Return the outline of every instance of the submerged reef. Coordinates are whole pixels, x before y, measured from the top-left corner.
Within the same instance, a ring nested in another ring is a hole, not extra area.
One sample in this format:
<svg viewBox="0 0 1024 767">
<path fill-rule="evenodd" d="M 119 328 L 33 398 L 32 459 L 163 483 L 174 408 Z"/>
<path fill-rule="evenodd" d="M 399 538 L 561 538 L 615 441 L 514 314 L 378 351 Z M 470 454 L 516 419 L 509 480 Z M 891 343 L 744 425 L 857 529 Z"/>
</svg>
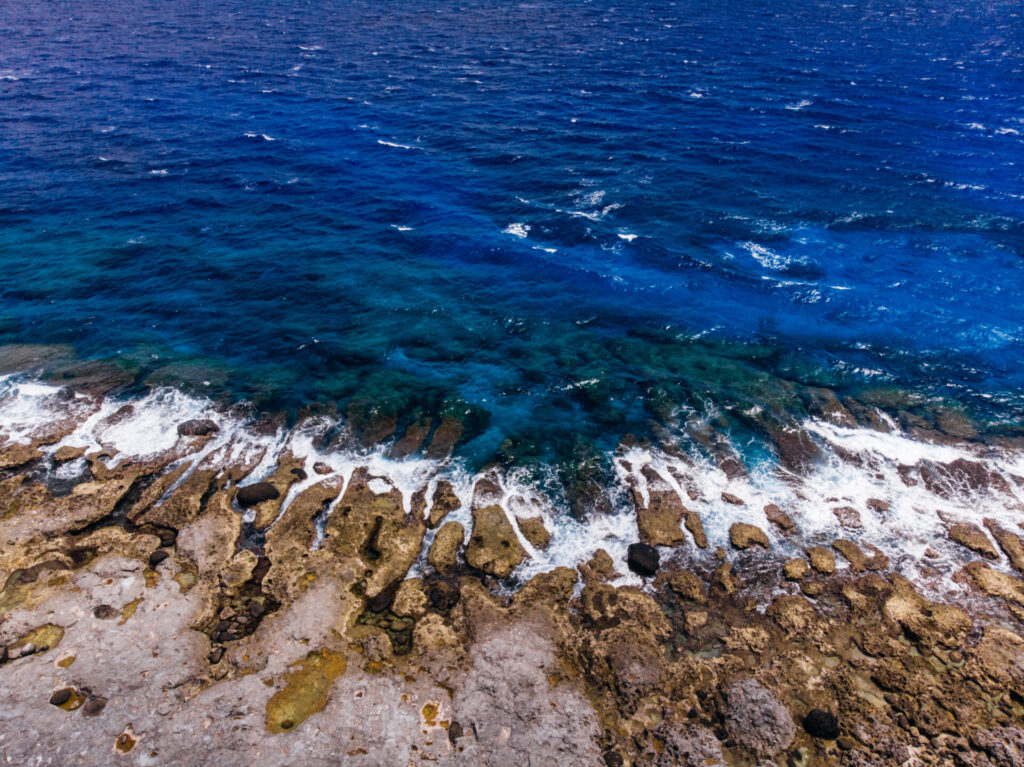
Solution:
<svg viewBox="0 0 1024 767">
<path fill-rule="evenodd" d="M 714 423 L 692 424 L 671 443 L 624 437 L 601 471 L 580 470 L 557 499 L 527 474 L 499 462 L 471 472 L 452 454 L 456 430 L 438 442 L 379 431 L 366 420 L 356 429 L 310 412 L 291 425 L 269 416 L 251 418 L 165 388 L 128 401 L 101 391 L 6 378 L 0 411 L 0 754 L 11 763 L 226 765 L 414 764 L 719 765 L 1019 765 L 1024 759 L 1024 544 L 1021 532 L 1021 447 L 1010 437 L 982 441 L 966 421 L 902 423 L 876 403 L 807 393 L 819 416 L 778 427 L 773 469 L 758 469 Z"/>
</svg>

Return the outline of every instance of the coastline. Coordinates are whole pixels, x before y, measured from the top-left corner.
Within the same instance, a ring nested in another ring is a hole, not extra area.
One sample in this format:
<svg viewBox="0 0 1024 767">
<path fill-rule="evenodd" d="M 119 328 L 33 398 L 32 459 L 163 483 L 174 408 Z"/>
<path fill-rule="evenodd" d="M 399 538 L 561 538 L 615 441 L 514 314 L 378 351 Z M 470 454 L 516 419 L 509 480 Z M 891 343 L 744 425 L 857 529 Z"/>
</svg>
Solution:
<svg viewBox="0 0 1024 767">
<path fill-rule="evenodd" d="M 0 750 L 21 760 L 40 752 L 97 765 L 117 752 L 136 763 L 328 763 L 342 755 L 353 765 L 415 762 L 496 764 L 517 753 L 573 764 L 751 764 L 760 758 L 795 764 L 1012 763 L 1024 733 L 1010 727 L 1024 711 L 1015 692 L 1024 678 L 1024 541 L 1017 532 L 1024 458 L 1013 439 L 984 442 L 935 432 L 911 434 L 879 409 L 872 429 L 835 418 L 804 420 L 799 444 L 817 452 L 801 473 L 782 464 L 742 464 L 735 448 L 701 454 L 645 441 L 623 441 L 613 455 L 614 485 L 581 517 L 525 470 L 494 465 L 474 472 L 449 449 L 439 458 L 426 449 L 394 452 L 401 439 L 366 447 L 335 418 L 308 414 L 292 426 L 163 387 L 132 399 L 7 376 L 0 405 L 1 576 L 0 643 L 7 649 L 0 680 L 9 695 Z M 639 540 L 656 547 L 660 560 L 652 578 L 626 551 Z M 193 727 L 212 733 L 198 745 L 184 746 Z"/>
</svg>

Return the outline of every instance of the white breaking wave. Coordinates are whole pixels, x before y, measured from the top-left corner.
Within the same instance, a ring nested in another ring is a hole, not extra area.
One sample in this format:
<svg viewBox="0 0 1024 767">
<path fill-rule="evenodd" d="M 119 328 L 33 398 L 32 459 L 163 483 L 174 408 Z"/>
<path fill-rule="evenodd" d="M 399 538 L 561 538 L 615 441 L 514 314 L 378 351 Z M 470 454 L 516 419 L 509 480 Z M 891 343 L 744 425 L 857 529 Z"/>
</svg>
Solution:
<svg viewBox="0 0 1024 767">
<path fill-rule="evenodd" d="M 822 459 L 800 476 L 782 470 L 775 461 L 765 460 L 740 477 L 727 475 L 698 444 L 682 435 L 673 454 L 655 447 L 630 447 L 609 457 L 617 479 L 610 491 L 613 512 L 577 520 L 543 489 L 556 484 L 553 473 L 540 481 L 516 470 L 485 475 L 500 486 L 500 504 L 529 556 L 513 575 L 518 582 L 558 566 L 576 567 L 602 548 L 612 555 L 621 583 L 641 583 L 625 566 L 626 547 L 639 538 L 632 493 L 645 505 L 651 501 L 650 479 L 677 495 L 685 507 L 699 514 L 711 546 L 706 551 L 687 546 L 661 549 L 664 559 L 714 566 L 714 548 L 729 547 L 729 527 L 736 522 L 754 523 L 767 533 L 775 557 L 800 556 L 809 545 L 829 546 L 837 537 L 879 547 L 891 560 L 892 568 L 920 584 L 931 596 L 950 598 L 963 592 L 953 576 L 972 555 L 948 539 L 947 524 L 961 520 L 980 526 L 989 518 L 1016 531 L 1024 502 L 1024 452 L 965 442 L 942 444 L 911 438 L 889 420 L 890 432 L 809 419 L 800 426 L 822 450 Z M 42 451 L 49 456 L 65 445 L 85 449 L 87 456 L 100 454 L 111 469 L 126 460 L 145 461 L 169 456 L 173 466 L 187 466 L 185 476 L 198 468 L 248 467 L 242 486 L 268 478 L 285 455 L 299 460 L 307 475 L 291 487 L 282 502 L 280 514 L 305 490 L 321 480 L 334 483 L 343 494 L 357 468 L 366 470 L 373 493 L 400 492 L 406 513 L 412 514 L 415 494 L 424 493 L 426 515 L 440 479 L 450 482 L 462 506 L 447 517 L 461 522 L 470 535 L 473 489 L 484 475 L 471 473 L 459 459 L 389 458 L 386 445 L 371 450 L 338 447 L 325 438 L 345 426 L 325 417 L 306 419 L 295 427 L 266 434 L 252 428 L 254 415 L 243 407 L 225 412 L 210 400 L 162 387 L 134 400 L 95 397 L 9 375 L 0 377 L 0 446 L 28 445 L 52 433 Z M 517 517 L 541 517 L 552 538 L 546 550 L 533 547 L 519 529 Z M 193 419 L 209 419 L 219 427 L 205 443 L 178 436 L 177 425 Z M 770 524 L 763 508 L 775 503 L 794 519 L 800 533 L 788 536 Z M 986 486 L 960 482 L 948 466 L 976 466 L 993 480 Z M 858 529 L 844 528 L 834 509 L 853 508 L 861 521 Z M 71 479 L 82 474 L 82 464 L 68 463 L 60 476 Z M 429 531 L 415 573 L 423 573 L 426 553 L 435 532 Z M 723 492 L 743 500 L 739 505 L 723 497 Z M 1003 560 L 992 565 L 1009 570 Z M 936 476 L 947 483 L 937 488 Z"/>
</svg>

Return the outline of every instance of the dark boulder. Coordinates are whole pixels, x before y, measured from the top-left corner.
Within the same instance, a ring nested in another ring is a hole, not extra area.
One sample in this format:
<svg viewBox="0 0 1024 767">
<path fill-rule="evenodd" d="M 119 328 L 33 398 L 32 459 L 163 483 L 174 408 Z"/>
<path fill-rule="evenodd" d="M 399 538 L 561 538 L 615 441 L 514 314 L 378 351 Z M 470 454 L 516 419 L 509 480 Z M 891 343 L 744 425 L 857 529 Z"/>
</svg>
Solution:
<svg viewBox="0 0 1024 767">
<path fill-rule="evenodd" d="M 182 436 L 193 437 L 203 437 L 218 432 L 219 428 L 216 423 L 209 419 L 194 419 L 179 424 L 177 428 L 178 434 Z"/>
<path fill-rule="evenodd" d="M 66 688 L 54 691 L 49 700 L 50 704 L 58 707 L 64 705 L 71 699 L 72 691 L 70 688 Z"/>
<path fill-rule="evenodd" d="M 839 737 L 840 732 L 835 715 L 822 709 L 813 709 L 804 717 L 803 724 L 805 731 L 813 737 L 821 739 L 833 740 Z"/>
<path fill-rule="evenodd" d="M 247 508 L 268 500 L 276 499 L 281 495 L 276 487 L 268 482 L 260 482 L 239 488 L 236 497 L 238 504 L 244 508 Z"/>
<path fill-rule="evenodd" d="M 168 552 L 162 549 L 158 549 L 151 554 L 148 560 L 150 567 L 154 567 L 163 561 L 168 558 Z"/>
<path fill-rule="evenodd" d="M 646 543 L 638 542 L 629 545 L 627 552 L 627 563 L 630 570 L 642 576 L 651 577 L 657 573 L 660 563 L 660 554 L 656 548 Z"/>
</svg>

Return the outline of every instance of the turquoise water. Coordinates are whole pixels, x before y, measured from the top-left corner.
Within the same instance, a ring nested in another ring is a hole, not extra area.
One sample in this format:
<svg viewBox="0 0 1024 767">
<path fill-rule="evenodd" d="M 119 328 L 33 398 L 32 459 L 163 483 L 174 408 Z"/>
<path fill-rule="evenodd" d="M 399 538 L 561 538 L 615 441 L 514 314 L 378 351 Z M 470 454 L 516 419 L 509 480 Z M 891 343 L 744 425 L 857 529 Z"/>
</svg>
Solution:
<svg viewBox="0 0 1024 767">
<path fill-rule="evenodd" d="M 406 421 L 450 414 L 466 421 L 461 450 L 482 460 L 564 457 L 585 444 L 611 445 L 689 412 L 726 414 L 740 433 L 757 425 L 741 415 L 757 405 L 786 418 L 802 415 L 804 385 L 825 385 L 850 394 L 880 384 L 959 404 L 1001 422 L 1021 420 L 1024 348 L 1024 21 L 1019 3 L 879 2 L 533 2 L 162 3 L 7 4 L 0 13 L 0 343 L 72 344 L 78 357 L 120 360 L 127 388 L 163 381 L 291 413 L 308 404 Z"/>
</svg>

